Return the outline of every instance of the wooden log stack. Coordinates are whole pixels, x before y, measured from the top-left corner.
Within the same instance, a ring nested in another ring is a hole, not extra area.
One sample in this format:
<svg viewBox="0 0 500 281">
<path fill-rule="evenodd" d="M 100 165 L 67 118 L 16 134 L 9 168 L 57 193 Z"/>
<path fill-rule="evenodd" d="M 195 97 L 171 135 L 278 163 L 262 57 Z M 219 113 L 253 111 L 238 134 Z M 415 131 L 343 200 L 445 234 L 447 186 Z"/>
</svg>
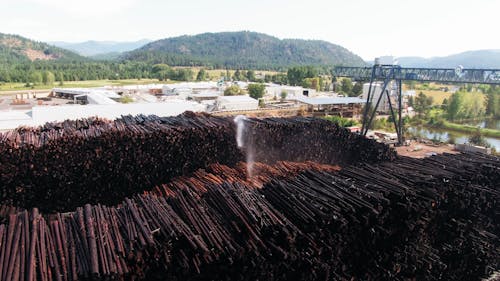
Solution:
<svg viewBox="0 0 500 281">
<path fill-rule="evenodd" d="M 2 207 L 8 222 L 0 225 L 0 274 L 4 280 L 226 280 L 408 280 L 479 280 L 500 267 L 498 208 L 500 193 L 497 185 L 486 180 L 499 176 L 500 158 L 471 155 L 442 155 L 424 159 L 399 158 L 391 162 L 351 166 L 342 168 L 327 165 L 280 162 L 270 166 L 256 162 L 256 181 L 247 177 L 245 164 L 239 163 L 233 168 L 217 163 L 195 173 L 191 177 L 180 177 L 112 206 L 88 204 L 71 212 L 42 215 L 35 209 L 31 211 Z M 472 170 L 465 174 L 460 171 L 466 167 Z M 442 163 L 431 168 L 429 163 Z"/>
<path fill-rule="evenodd" d="M 187 113 L 177 117 L 129 116 L 113 121 L 94 118 L 50 124 L 36 128 L 23 128 L 0 135 L 0 280 L 352 280 L 480 280 L 500 269 L 500 188 L 500 161 L 499 157 L 474 154 L 440 155 L 422 159 L 399 157 L 388 147 L 363 138 L 324 120 L 300 117 L 283 119 L 246 119 L 243 152 L 236 146 L 234 120 Z M 252 153 L 251 172 L 244 160 Z"/>
<path fill-rule="evenodd" d="M 47 124 L 36 128 L 21 128 L 0 135 L 0 203 L 27 208 L 36 207 L 45 212 L 72 210 L 87 203 L 117 204 L 124 198 L 168 181 L 177 176 L 189 174 L 212 163 L 231 165 L 246 158 L 236 144 L 235 124 L 232 118 L 223 118 L 191 113 L 175 117 L 139 116 L 125 116 L 114 121 L 108 121 L 96 118 Z M 372 159 L 384 160 L 393 157 L 394 152 L 379 143 L 375 145 L 369 140 L 351 134 L 334 124 L 320 119 L 296 117 L 287 119 L 249 119 L 246 123 L 247 131 L 245 138 L 255 138 L 254 150 L 259 154 L 256 160 L 267 163 L 283 160 L 299 162 L 308 160 L 320 163 L 333 164 Z M 341 157 L 340 151 L 345 151 L 345 157 Z"/>
</svg>

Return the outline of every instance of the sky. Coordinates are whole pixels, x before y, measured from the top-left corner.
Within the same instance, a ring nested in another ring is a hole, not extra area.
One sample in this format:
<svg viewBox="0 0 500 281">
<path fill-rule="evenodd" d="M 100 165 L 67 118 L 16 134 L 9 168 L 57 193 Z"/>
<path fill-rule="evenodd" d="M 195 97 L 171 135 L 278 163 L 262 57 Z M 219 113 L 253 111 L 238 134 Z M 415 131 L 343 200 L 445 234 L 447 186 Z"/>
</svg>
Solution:
<svg viewBox="0 0 500 281">
<path fill-rule="evenodd" d="M 319 39 L 343 46 L 366 60 L 385 55 L 430 57 L 449 55 L 469 50 L 490 49 L 500 49 L 499 23 L 500 0 L 420 0 L 416 1 L 398 0 L 247 0 L 175 0 L 13 0 L 0 0 L 0 32 L 14 34 L 41 41 L 57 41 L 78 42 L 90 40 L 119 41 L 133 41 L 141 39 L 157 39 L 188 34 L 192 35 L 207 32 L 236 31 L 246 30 L 264 33 L 282 38 Z"/>
</svg>

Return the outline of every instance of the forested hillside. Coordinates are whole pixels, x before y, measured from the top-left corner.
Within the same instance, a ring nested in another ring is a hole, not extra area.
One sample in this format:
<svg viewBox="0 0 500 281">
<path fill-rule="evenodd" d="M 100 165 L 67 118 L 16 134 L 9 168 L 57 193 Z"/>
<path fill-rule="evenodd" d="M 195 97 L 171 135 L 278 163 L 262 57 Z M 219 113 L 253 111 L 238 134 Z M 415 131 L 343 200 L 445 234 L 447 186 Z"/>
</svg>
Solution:
<svg viewBox="0 0 500 281">
<path fill-rule="evenodd" d="M 101 56 L 106 54 L 115 53 L 121 53 L 133 50 L 143 46 L 152 41 L 147 39 L 141 39 L 143 40 L 125 42 L 111 41 L 96 41 L 92 40 L 88 41 L 75 43 L 65 42 L 60 41 L 50 42 L 52 44 L 56 46 L 70 50 L 87 57 L 93 57 L 97 55 Z"/>
<path fill-rule="evenodd" d="M 84 58 L 73 52 L 60 48 L 41 42 L 34 41 L 20 36 L 0 33 L 0 64 L 10 63 L 29 62 L 29 61 L 44 60 L 48 61 L 53 60 L 83 60 Z"/>
<path fill-rule="evenodd" d="M 65 81 L 112 79 L 147 78 L 170 79 L 184 79 L 194 75 L 182 70 L 175 70 L 170 66 L 202 66 L 207 68 L 228 69 L 243 69 L 278 70 L 285 71 L 293 66 L 314 66 L 323 69 L 328 73 L 328 69 L 334 65 L 364 65 L 363 60 L 343 47 L 322 41 L 318 41 L 291 39 L 282 40 L 267 35 L 251 32 L 228 32 L 224 33 L 209 33 L 193 36 L 184 36 L 156 41 L 136 50 L 115 59 L 111 57 L 101 57 L 101 60 L 93 60 L 64 49 L 27 39 L 20 36 L 0 34 L 0 82 L 22 82 L 28 85 L 39 84 L 46 80 Z"/>
<path fill-rule="evenodd" d="M 284 68 L 294 65 L 347 65 L 354 66 L 366 64 L 361 58 L 343 47 L 323 41 L 315 40 L 286 39 L 282 40 L 268 35 L 252 32 L 224 32 L 220 33 L 206 33 L 193 36 L 183 36 L 164 39 L 152 42 L 139 49 L 126 53 L 122 58 L 128 60 L 156 63 L 165 63 L 169 65 L 195 66 L 193 65 L 211 66 L 217 68 L 246 68 L 275 69 Z"/>
<path fill-rule="evenodd" d="M 454 68 L 460 65 L 466 68 L 489 68 L 500 69 L 500 50 L 474 50 L 448 56 L 428 58 L 414 57 L 404 57 L 398 58 L 399 63 L 401 66 L 412 67 L 426 67 L 449 68 Z"/>
</svg>

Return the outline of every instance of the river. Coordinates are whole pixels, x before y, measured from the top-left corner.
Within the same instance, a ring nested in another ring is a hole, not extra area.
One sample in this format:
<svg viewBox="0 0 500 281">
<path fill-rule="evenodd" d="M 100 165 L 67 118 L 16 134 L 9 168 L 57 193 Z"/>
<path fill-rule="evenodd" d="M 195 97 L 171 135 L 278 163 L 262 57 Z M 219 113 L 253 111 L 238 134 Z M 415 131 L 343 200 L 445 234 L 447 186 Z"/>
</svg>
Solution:
<svg viewBox="0 0 500 281">
<path fill-rule="evenodd" d="M 420 127 L 409 127 L 408 130 L 411 134 L 432 140 L 435 139 L 443 142 L 447 142 L 451 138 L 455 139 L 455 143 L 467 143 L 468 141 L 469 135 L 465 133 L 453 131 L 449 131 L 445 129 L 441 129 Z M 500 139 L 488 137 L 483 137 L 496 151 L 500 151 Z M 488 126 L 488 121 L 478 121 L 475 125 L 483 124 L 483 126 Z M 500 126 L 500 120 L 491 120 L 496 122 L 496 126 Z M 492 129 L 499 129 L 499 127 L 494 128 Z"/>
</svg>

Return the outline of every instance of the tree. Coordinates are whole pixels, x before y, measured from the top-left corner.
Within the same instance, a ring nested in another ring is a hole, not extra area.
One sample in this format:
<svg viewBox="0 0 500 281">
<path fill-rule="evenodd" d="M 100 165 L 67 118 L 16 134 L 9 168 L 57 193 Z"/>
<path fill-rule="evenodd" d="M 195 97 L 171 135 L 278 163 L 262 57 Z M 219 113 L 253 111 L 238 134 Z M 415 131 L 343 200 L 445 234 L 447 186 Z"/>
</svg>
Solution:
<svg viewBox="0 0 500 281">
<path fill-rule="evenodd" d="M 203 68 L 201 69 L 200 69 L 197 75 L 196 80 L 197 81 L 202 81 L 206 80 L 206 76 L 207 76 L 206 72 Z"/>
<path fill-rule="evenodd" d="M 350 96 L 360 96 L 363 92 L 363 82 L 359 81 L 355 83 L 352 89 L 352 95 Z"/>
<path fill-rule="evenodd" d="M 242 91 L 240 87 L 236 85 L 234 85 L 227 87 L 224 91 L 224 96 L 231 96 L 242 95 Z"/>
<path fill-rule="evenodd" d="M 337 81 L 337 77 L 335 76 L 333 76 L 332 79 L 332 91 L 335 92 L 336 92 Z"/>
<path fill-rule="evenodd" d="M 482 102 L 482 94 L 477 92 L 462 92 L 460 91 L 453 94 L 450 99 L 447 112 L 447 116 L 449 120 L 465 119 L 472 118 L 478 118 L 484 115 L 484 113 L 488 111 L 487 104 Z"/>
<path fill-rule="evenodd" d="M 51 85 L 53 84 L 55 80 L 55 76 L 52 72 L 48 71 L 44 71 L 42 75 L 42 81 L 44 85 Z"/>
<path fill-rule="evenodd" d="M 414 97 L 413 96 L 409 96 L 408 101 L 408 105 L 411 107 L 415 106 L 414 105 Z"/>
<path fill-rule="evenodd" d="M 154 64 L 152 68 L 152 73 L 154 74 L 155 78 L 159 79 L 161 81 L 167 80 L 169 77 L 169 73 L 171 70 L 169 66 L 165 64 Z"/>
<path fill-rule="evenodd" d="M 313 78 L 319 75 L 317 71 L 314 67 L 310 66 L 300 66 L 298 67 L 292 67 L 288 69 L 287 74 L 287 78 L 289 83 L 294 86 L 303 84 L 305 78 Z"/>
<path fill-rule="evenodd" d="M 341 91 L 345 94 L 349 96 L 353 93 L 352 92 L 353 87 L 352 82 L 350 78 L 344 78 L 341 83 Z"/>
<path fill-rule="evenodd" d="M 455 92 L 450 98 L 449 104 L 448 106 L 447 113 L 448 119 L 453 121 L 454 120 L 458 118 L 459 118 L 463 105 L 463 93 L 461 92 Z"/>
<path fill-rule="evenodd" d="M 63 86 L 64 84 L 64 77 L 62 72 L 58 72 L 57 75 L 57 81 L 59 82 L 59 86 Z"/>
<path fill-rule="evenodd" d="M 252 82 L 256 80 L 255 73 L 253 70 L 248 70 L 246 74 L 246 79 L 247 77 L 248 81 L 251 81 Z"/>
<path fill-rule="evenodd" d="M 11 82 L 11 77 L 9 73 L 10 72 L 4 71 L 0 71 L 0 81 L 3 82 Z"/>
<path fill-rule="evenodd" d="M 320 91 L 320 78 L 318 77 L 316 77 L 311 79 L 311 88 L 315 89 L 316 91 Z"/>
<path fill-rule="evenodd" d="M 414 108 L 417 113 L 419 117 L 423 114 L 426 114 L 430 108 L 431 104 L 432 106 L 433 99 L 432 97 L 428 97 L 424 94 L 421 92 L 420 92 L 415 99 L 414 103 Z"/>
<path fill-rule="evenodd" d="M 265 85 L 263 84 L 258 83 L 248 84 L 248 90 L 249 96 L 255 99 L 259 99 L 263 97 L 265 89 Z"/>
<path fill-rule="evenodd" d="M 490 87 L 487 94 L 486 103 L 486 114 L 490 116 L 496 117 L 500 117 L 500 93 L 496 93 L 493 87 Z"/>
<path fill-rule="evenodd" d="M 282 91 L 280 95 L 282 101 L 284 101 L 286 99 L 287 95 L 288 95 L 286 91 Z"/>
<path fill-rule="evenodd" d="M 39 71 L 35 71 L 31 73 L 28 78 L 28 83 L 32 83 L 36 85 L 39 84 L 41 84 L 43 80 L 42 73 L 39 72 Z"/>
<path fill-rule="evenodd" d="M 169 70 L 171 68 L 166 64 L 156 64 L 152 66 L 152 71 L 153 73 L 157 73 L 161 71 Z"/>
<path fill-rule="evenodd" d="M 441 103 L 441 108 L 446 111 L 447 111 L 448 105 L 448 100 L 445 98 L 444 97 L 442 104 Z"/>
<path fill-rule="evenodd" d="M 470 136 L 468 140 L 471 144 L 488 147 L 489 145 L 487 141 L 484 138 L 479 128 L 477 128 L 475 132 L 471 135 Z"/>
<path fill-rule="evenodd" d="M 241 81 L 242 79 L 242 75 L 239 69 L 237 69 L 234 74 L 233 77 L 234 80 L 237 81 Z"/>
</svg>

